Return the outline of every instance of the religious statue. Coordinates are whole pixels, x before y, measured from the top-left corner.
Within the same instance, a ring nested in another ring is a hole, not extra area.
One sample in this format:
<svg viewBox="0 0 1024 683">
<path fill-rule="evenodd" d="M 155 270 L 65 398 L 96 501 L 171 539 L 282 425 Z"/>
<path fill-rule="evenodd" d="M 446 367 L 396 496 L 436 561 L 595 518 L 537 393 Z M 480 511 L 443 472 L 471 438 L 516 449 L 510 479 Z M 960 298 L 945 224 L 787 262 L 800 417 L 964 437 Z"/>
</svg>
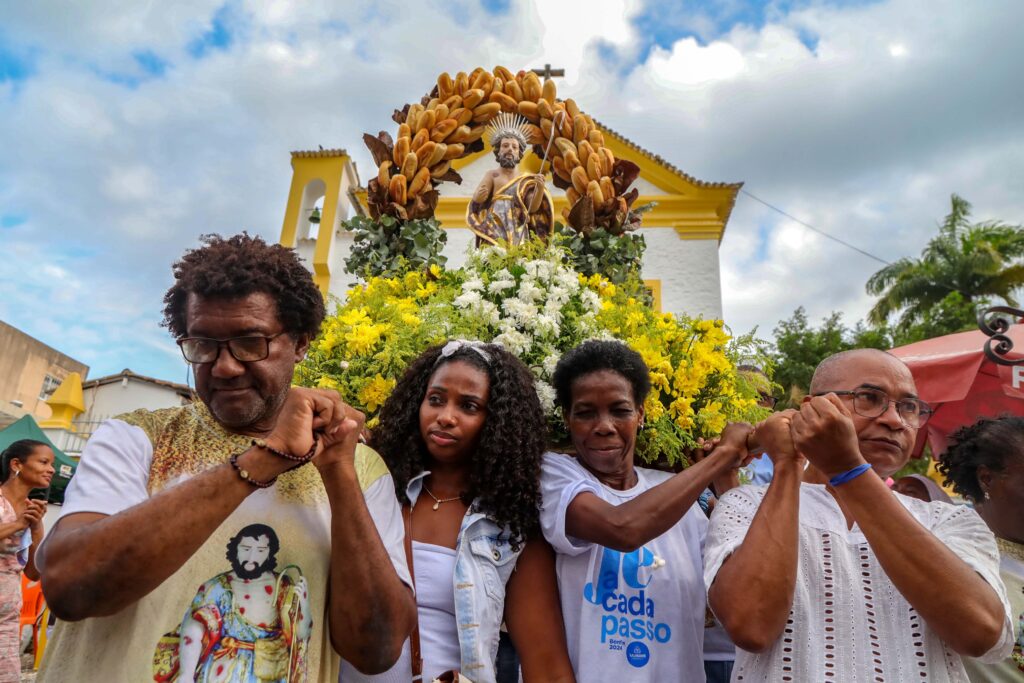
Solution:
<svg viewBox="0 0 1024 683">
<path fill-rule="evenodd" d="M 472 196 L 467 212 L 467 224 L 476 236 L 476 245 L 496 244 L 500 241 L 515 245 L 523 243 L 534 236 L 546 239 L 550 236 L 553 224 L 553 206 L 544 175 L 517 173 L 517 168 L 530 143 L 526 120 L 517 115 L 505 113 L 495 117 L 488 128 L 489 140 L 499 167 L 486 173 Z"/>
</svg>

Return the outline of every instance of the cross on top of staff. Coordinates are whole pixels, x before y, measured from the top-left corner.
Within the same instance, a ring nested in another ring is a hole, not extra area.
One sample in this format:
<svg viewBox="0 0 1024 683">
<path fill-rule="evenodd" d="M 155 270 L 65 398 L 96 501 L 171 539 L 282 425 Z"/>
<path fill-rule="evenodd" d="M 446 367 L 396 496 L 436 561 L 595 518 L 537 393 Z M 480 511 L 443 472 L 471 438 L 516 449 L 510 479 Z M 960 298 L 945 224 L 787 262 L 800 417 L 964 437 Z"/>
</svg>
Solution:
<svg viewBox="0 0 1024 683">
<path fill-rule="evenodd" d="M 553 70 L 550 64 L 545 64 L 543 69 L 532 69 L 531 71 L 537 74 L 546 80 L 555 77 L 564 77 L 565 73 L 564 69 L 559 68 Z"/>
</svg>

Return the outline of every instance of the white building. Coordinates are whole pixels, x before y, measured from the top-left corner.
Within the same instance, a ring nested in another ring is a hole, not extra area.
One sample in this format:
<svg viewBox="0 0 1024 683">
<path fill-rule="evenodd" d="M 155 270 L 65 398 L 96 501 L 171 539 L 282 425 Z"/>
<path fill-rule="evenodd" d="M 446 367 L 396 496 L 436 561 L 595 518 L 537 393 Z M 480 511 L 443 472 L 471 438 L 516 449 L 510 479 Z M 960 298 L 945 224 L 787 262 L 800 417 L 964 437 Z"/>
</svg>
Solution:
<svg viewBox="0 0 1024 683">
<path fill-rule="evenodd" d="M 69 455 L 78 456 L 88 438 L 103 421 L 112 417 L 139 409 L 154 410 L 184 405 L 191 401 L 191 389 L 185 385 L 140 375 L 124 368 L 120 373 L 95 379 L 82 383 L 82 404 L 85 409 L 72 420 L 73 430 L 57 429 L 44 429 L 48 437 L 62 450 Z"/>
</svg>

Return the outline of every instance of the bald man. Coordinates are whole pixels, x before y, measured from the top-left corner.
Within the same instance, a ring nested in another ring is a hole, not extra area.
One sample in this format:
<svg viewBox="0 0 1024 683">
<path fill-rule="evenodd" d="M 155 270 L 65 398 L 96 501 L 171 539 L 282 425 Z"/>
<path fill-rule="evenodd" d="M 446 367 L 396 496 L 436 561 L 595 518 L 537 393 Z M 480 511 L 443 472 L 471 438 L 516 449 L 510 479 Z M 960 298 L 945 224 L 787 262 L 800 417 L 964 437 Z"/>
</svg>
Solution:
<svg viewBox="0 0 1024 683">
<path fill-rule="evenodd" d="M 993 536 L 975 512 L 968 507 L 926 502 L 892 492 L 883 482 L 907 462 L 917 434 L 932 411 L 917 396 L 912 374 L 900 360 L 885 352 L 867 349 L 844 352 L 824 360 L 815 371 L 809 395 L 798 410 L 780 411 L 755 428 L 755 438 L 772 457 L 776 475 L 769 486 L 744 486 L 726 493 L 714 511 L 706 544 L 705 576 L 710 606 L 738 647 L 733 681 L 967 681 L 961 656 L 997 661 L 1008 655 L 1014 641 L 1006 590 L 999 579 L 997 549 Z"/>
</svg>

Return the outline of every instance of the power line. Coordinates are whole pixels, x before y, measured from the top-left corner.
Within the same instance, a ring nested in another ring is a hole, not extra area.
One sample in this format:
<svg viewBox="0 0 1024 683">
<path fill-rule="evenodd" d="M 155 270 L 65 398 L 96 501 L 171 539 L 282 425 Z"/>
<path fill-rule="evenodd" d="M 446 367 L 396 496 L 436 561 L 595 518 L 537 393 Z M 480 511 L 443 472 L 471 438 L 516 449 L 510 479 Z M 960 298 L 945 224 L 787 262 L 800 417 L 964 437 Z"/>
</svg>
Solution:
<svg viewBox="0 0 1024 683">
<path fill-rule="evenodd" d="M 892 263 L 822 230 L 808 223 L 793 216 L 787 212 L 741 188 L 740 192 L 785 217 L 808 229 L 876 261 L 888 266 Z M 953 292 L 963 293 L 959 288 L 949 283 L 939 282 L 927 276 L 922 276 L 926 281 L 938 287 L 948 289 Z"/>
<path fill-rule="evenodd" d="M 868 252 L 854 245 L 824 231 L 810 224 L 795 217 L 779 208 L 743 189 L 739 189 L 741 193 L 760 203 L 776 212 L 805 227 L 825 237 L 851 249 L 867 257 L 886 265 L 892 265 L 889 261 Z"/>
</svg>

